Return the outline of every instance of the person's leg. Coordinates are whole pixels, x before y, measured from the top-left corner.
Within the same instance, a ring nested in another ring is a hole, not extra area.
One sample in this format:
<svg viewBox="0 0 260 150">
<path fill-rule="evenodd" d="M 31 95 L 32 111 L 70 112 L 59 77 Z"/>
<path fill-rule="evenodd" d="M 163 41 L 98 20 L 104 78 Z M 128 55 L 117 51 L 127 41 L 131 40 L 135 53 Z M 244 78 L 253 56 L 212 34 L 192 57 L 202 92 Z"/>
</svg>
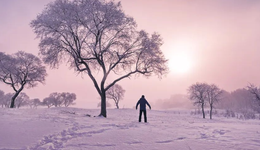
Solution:
<svg viewBox="0 0 260 150">
<path fill-rule="evenodd" d="M 146 123 L 147 121 L 146 110 L 144 110 L 144 119 Z"/>
<path fill-rule="evenodd" d="M 139 115 L 139 122 L 141 122 L 142 110 L 140 110 Z"/>
</svg>

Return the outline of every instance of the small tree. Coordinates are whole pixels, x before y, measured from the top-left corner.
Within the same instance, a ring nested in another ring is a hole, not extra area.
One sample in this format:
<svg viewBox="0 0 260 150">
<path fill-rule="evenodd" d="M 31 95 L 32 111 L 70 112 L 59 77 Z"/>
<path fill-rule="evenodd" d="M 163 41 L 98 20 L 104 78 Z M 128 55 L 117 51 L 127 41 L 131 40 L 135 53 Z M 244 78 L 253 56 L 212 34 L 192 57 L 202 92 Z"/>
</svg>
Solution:
<svg viewBox="0 0 260 150">
<path fill-rule="evenodd" d="M 61 98 L 62 98 L 63 104 L 66 108 L 67 107 L 71 105 L 75 105 L 76 98 L 76 94 L 74 93 L 72 93 L 64 92 L 60 94 Z"/>
<path fill-rule="evenodd" d="M 188 93 L 190 100 L 193 100 L 194 101 L 194 105 L 196 105 L 200 106 L 202 111 L 203 117 L 204 119 L 205 117 L 205 113 L 204 109 L 206 104 L 207 96 L 207 91 L 208 85 L 205 83 L 198 83 L 191 85 L 188 89 Z"/>
<path fill-rule="evenodd" d="M 52 97 L 46 97 L 48 98 L 44 98 L 42 104 L 43 106 L 47 106 L 49 108 L 53 106 L 54 106 L 53 99 Z"/>
<path fill-rule="evenodd" d="M 110 88 L 107 92 L 107 98 L 110 99 L 114 100 L 115 104 L 118 110 L 119 108 L 119 101 L 121 101 L 123 99 L 125 91 L 120 85 L 116 84 Z"/>
<path fill-rule="evenodd" d="M 106 117 L 106 92 L 114 85 L 118 82 L 124 79 L 129 78 L 135 75 L 142 75 L 148 77 L 155 74 L 160 77 L 169 71 L 166 65 L 167 60 L 165 59 L 160 47 L 162 44 L 162 40 L 159 34 L 155 33 L 151 35 L 142 30 L 140 31 L 137 30 L 137 25 L 133 18 L 126 15 L 122 9 L 120 2 L 101 0 L 56 0 L 48 5 L 41 14 L 38 15 L 36 19 L 31 22 L 31 26 L 34 30 L 40 40 L 39 49 L 44 62 L 53 68 L 58 67 L 60 63 L 66 60 L 75 71 L 85 73 L 88 75 L 101 98 L 101 110 L 100 115 Z M 106 80 L 111 78 L 110 83 Z M 96 74 L 101 71 L 101 75 Z"/>
<path fill-rule="evenodd" d="M 214 84 L 209 85 L 207 87 L 207 92 L 206 90 L 207 94 L 207 100 L 209 104 L 210 108 L 210 119 L 212 119 L 212 112 L 214 104 L 218 102 L 220 99 L 221 93 L 222 95 L 222 90 L 221 90 Z"/>
<path fill-rule="evenodd" d="M 30 88 L 37 86 L 38 82 L 43 83 L 47 74 L 45 68 L 42 64 L 41 60 L 37 57 L 32 54 L 21 51 L 20 51 L 12 55 L 7 55 L 1 52 L 0 53 L 0 81 L 8 85 L 10 85 L 15 92 L 11 100 L 11 103 L 10 108 L 14 108 L 15 104 L 15 100 L 17 97 L 25 87 Z"/>
<path fill-rule="evenodd" d="M 30 107 L 33 108 L 31 107 L 36 108 L 41 105 L 42 105 L 42 101 L 41 103 L 40 99 L 36 98 L 35 99 L 31 99 L 30 102 Z"/>
<path fill-rule="evenodd" d="M 61 107 L 61 106 L 63 103 L 62 99 L 60 95 L 60 93 L 54 92 L 55 93 L 51 93 L 49 97 L 51 98 L 52 102 L 55 107 Z"/>
</svg>

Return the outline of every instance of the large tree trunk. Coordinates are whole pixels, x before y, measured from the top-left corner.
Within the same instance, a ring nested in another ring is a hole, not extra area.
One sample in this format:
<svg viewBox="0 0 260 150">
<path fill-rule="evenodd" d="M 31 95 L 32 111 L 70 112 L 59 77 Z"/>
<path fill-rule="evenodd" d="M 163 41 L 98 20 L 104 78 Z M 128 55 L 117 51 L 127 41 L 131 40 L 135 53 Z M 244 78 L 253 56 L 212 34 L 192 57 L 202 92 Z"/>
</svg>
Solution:
<svg viewBox="0 0 260 150">
<path fill-rule="evenodd" d="M 10 108 L 14 108 L 15 104 L 15 100 L 20 93 L 23 89 L 25 84 L 27 84 L 25 83 L 27 82 L 23 83 L 19 90 L 16 90 L 14 86 L 15 85 L 12 85 L 13 89 L 15 89 L 16 92 L 12 98 Z"/>
<path fill-rule="evenodd" d="M 15 93 L 11 100 L 11 103 L 10 108 L 14 108 L 15 104 L 15 100 L 19 94 L 20 92 L 19 91 Z"/>
<path fill-rule="evenodd" d="M 212 113 L 213 105 L 210 105 L 210 119 L 212 119 Z"/>
<path fill-rule="evenodd" d="M 119 109 L 119 106 L 117 102 L 116 105 L 117 109 Z"/>
<path fill-rule="evenodd" d="M 106 97 L 105 92 L 101 94 L 101 111 L 99 116 L 107 117 L 106 112 Z"/>
<path fill-rule="evenodd" d="M 205 115 L 204 108 L 204 104 L 202 102 L 202 106 L 201 104 L 202 108 L 203 117 L 205 120 Z"/>
</svg>

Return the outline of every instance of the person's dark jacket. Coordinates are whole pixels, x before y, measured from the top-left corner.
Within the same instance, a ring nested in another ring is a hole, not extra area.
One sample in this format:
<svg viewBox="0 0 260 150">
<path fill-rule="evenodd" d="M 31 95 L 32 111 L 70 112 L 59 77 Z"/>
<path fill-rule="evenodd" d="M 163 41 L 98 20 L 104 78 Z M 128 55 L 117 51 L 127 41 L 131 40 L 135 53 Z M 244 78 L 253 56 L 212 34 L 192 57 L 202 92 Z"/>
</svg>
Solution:
<svg viewBox="0 0 260 150">
<path fill-rule="evenodd" d="M 136 110 L 139 104 L 140 104 L 140 110 L 146 110 L 146 103 L 148 105 L 151 110 L 151 106 L 150 105 L 145 98 L 141 97 L 143 98 L 139 98 L 141 99 L 137 102 L 136 106 Z"/>
</svg>

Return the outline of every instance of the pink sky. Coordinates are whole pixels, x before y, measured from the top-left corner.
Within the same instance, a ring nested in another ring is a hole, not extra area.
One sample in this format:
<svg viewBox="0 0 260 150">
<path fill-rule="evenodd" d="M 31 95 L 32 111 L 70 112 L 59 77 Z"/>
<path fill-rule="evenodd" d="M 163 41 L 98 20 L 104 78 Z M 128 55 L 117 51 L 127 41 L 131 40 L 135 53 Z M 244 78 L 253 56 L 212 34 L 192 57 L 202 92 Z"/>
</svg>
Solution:
<svg viewBox="0 0 260 150">
<path fill-rule="evenodd" d="M 183 61 L 189 62 L 189 68 L 186 72 L 178 73 L 172 67 L 170 73 L 161 80 L 154 77 L 147 79 L 142 77 L 138 78 L 126 79 L 119 83 L 126 91 L 124 100 L 120 104 L 121 107 L 133 107 L 143 93 L 151 104 L 160 99 L 168 99 L 172 95 L 181 93 L 186 94 L 188 86 L 196 82 L 202 82 L 213 83 L 228 91 L 232 91 L 247 86 L 249 82 L 260 86 L 260 63 L 259 59 L 260 53 L 260 1 L 256 0 L 244 1 L 246 0 L 220 0 L 216 1 L 200 0 L 121 0 L 125 13 L 135 18 L 139 29 L 143 29 L 151 33 L 158 32 L 162 36 L 164 43 L 162 50 L 171 63 L 184 64 L 176 62 L 180 53 L 184 55 Z M 37 14 L 41 13 L 44 7 L 50 0 L 0 0 L 0 50 L 10 54 L 21 50 L 38 55 L 38 40 L 35 39 L 35 35 L 29 25 L 30 21 L 36 18 Z M 99 101 L 99 97 L 88 76 L 78 76 L 66 66 L 62 66 L 57 70 L 48 70 L 48 75 L 45 85 L 40 85 L 36 88 L 23 90 L 32 98 L 38 98 L 43 99 L 53 92 L 73 92 L 77 94 L 77 106 L 85 108 L 94 108 Z M 11 88 L 1 83 L 0 89 L 6 92 L 13 92 Z"/>
</svg>

